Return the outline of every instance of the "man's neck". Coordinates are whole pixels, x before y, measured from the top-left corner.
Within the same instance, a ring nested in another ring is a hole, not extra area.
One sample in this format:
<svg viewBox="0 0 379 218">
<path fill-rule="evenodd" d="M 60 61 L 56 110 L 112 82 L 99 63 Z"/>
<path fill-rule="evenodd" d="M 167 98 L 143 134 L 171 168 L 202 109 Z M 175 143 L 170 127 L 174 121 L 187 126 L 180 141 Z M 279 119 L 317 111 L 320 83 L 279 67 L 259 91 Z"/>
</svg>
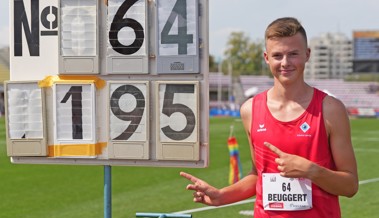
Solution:
<svg viewBox="0 0 379 218">
<path fill-rule="evenodd" d="M 304 82 L 301 86 L 295 86 L 285 87 L 276 85 L 268 91 L 267 96 L 267 105 L 272 115 L 277 119 L 285 122 L 293 120 L 299 117 L 306 109 L 309 105 L 312 99 L 313 95 L 313 88 Z"/>
<path fill-rule="evenodd" d="M 275 101 L 280 101 L 284 103 L 285 102 L 290 101 L 301 102 L 309 99 L 311 93 L 313 93 L 313 88 L 311 87 L 303 81 L 299 81 L 298 83 L 292 84 L 284 84 L 277 82 L 279 81 L 274 81 L 274 86 L 270 89 L 269 98 Z"/>
</svg>

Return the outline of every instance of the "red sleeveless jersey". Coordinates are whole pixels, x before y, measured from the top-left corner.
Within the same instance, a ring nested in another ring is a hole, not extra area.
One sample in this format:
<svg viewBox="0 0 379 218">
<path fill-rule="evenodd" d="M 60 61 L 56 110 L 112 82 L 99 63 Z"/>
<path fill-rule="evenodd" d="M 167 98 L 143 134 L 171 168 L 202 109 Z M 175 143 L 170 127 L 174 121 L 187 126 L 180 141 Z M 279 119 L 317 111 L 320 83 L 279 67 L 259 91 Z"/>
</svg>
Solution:
<svg viewBox="0 0 379 218">
<path fill-rule="evenodd" d="M 254 217 L 257 218 L 319 218 L 325 217 L 332 218 L 341 218 L 338 196 L 330 194 L 324 191 L 312 183 L 312 208 L 308 210 L 296 211 L 272 211 L 263 209 L 262 190 L 262 173 L 279 173 L 275 159 L 278 156 L 268 149 L 263 143 L 268 142 L 277 147 L 284 152 L 301 156 L 324 167 L 335 170 L 335 166 L 332 155 L 324 122 L 322 111 L 322 103 L 326 93 L 314 88 L 314 92 L 313 97 L 306 111 L 295 120 L 287 122 L 280 121 L 274 118 L 267 107 L 267 91 L 261 93 L 254 97 L 253 102 L 253 108 L 251 132 L 251 140 L 254 151 L 256 168 L 258 175 L 258 179 L 256 189 L 256 200 L 254 212 Z"/>
</svg>

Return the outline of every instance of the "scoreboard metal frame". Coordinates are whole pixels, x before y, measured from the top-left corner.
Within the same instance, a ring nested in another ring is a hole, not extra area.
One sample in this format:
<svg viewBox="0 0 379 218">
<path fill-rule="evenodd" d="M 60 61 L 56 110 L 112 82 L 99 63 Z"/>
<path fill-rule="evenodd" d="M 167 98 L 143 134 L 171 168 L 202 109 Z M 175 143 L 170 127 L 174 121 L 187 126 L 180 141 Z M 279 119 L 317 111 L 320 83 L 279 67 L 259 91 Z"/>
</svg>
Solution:
<svg viewBox="0 0 379 218">
<path fill-rule="evenodd" d="M 11 68 L 11 79 L 5 83 L 5 97 L 7 153 L 13 163 L 24 164 L 123 165 L 128 166 L 207 167 L 209 162 L 208 61 L 208 0 L 107 0 L 64 0 L 11 0 L 10 8 Z"/>
</svg>

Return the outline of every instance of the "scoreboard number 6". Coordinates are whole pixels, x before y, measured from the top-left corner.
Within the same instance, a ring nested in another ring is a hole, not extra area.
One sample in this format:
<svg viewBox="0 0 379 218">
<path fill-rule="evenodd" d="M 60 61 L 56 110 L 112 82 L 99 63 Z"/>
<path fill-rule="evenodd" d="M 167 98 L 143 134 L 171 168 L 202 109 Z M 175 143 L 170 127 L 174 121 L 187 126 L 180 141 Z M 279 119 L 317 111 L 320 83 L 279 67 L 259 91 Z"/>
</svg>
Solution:
<svg viewBox="0 0 379 218">
<path fill-rule="evenodd" d="M 132 55 L 137 53 L 141 48 L 144 44 L 145 38 L 145 20 L 144 20 L 145 15 L 145 0 L 130 0 L 126 1 L 116 0 L 109 0 L 109 22 L 111 22 L 109 25 L 109 41 L 114 51 L 115 51 L 122 55 Z M 139 16 L 140 13 L 144 16 Z M 116 9 L 116 12 L 112 11 Z M 112 14 L 114 16 L 112 19 Z"/>
</svg>

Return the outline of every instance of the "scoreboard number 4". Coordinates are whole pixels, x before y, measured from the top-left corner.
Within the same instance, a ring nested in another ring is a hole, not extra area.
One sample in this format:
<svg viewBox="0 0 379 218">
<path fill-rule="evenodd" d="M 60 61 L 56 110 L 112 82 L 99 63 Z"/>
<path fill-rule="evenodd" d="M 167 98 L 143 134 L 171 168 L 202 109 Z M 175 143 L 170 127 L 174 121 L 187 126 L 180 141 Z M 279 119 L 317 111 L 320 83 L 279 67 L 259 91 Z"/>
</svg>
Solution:
<svg viewBox="0 0 379 218">
<path fill-rule="evenodd" d="M 183 55 L 187 55 L 188 53 L 187 45 L 193 44 L 194 40 L 194 34 L 188 34 L 187 13 L 187 0 L 177 0 L 171 12 L 168 17 L 167 22 L 163 26 L 160 37 L 162 46 L 161 49 L 163 49 L 165 45 L 176 44 L 178 48 L 176 54 Z M 175 34 L 170 32 L 174 26 L 175 20 L 177 23 L 176 31 L 173 30 L 172 32 L 176 32 Z"/>
<path fill-rule="evenodd" d="M 198 0 L 159 0 L 157 3 L 157 34 L 158 38 L 157 45 L 158 54 L 157 59 L 157 72 L 161 74 L 168 73 L 199 73 L 199 44 L 198 19 L 199 14 L 198 12 Z"/>
</svg>

